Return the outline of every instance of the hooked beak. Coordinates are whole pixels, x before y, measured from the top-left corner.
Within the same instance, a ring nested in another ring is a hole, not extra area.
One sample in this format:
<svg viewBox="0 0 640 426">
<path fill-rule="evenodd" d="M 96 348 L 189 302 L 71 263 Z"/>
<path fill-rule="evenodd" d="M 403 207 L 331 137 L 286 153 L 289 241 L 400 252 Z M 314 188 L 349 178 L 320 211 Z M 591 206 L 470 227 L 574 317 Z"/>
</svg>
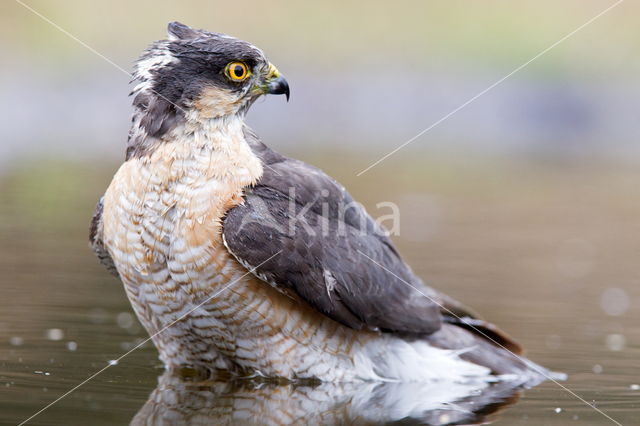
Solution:
<svg viewBox="0 0 640 426">
<path fill-rule="evenodd" d="M 287 81 L 279 72 L 276 67 L 271 64 L 269 64 L 268 72 L 265 80 L 267 89 L 266 93 L 271 94 L 285 94 L 287 101 L 289 100 L 290 95 L 290 91 L 289 86 Z"/>
</svg>

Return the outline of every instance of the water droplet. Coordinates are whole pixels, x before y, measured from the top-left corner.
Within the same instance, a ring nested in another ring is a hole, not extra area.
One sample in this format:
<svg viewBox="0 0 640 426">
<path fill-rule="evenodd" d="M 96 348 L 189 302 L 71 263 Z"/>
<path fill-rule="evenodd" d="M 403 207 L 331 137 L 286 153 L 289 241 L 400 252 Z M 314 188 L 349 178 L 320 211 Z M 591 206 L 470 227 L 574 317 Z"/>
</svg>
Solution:
<svg viewBox="0 0 640 426">
<path fill-rule="evenodd" d="M 72 341 L 68 341 L 70 342 L 67 342 L 66 346 L 69 351 L 76 351 L 78 346 L 76 342 Z"/>
<path fill-rule="evenodd" d="M 599 374 L 603 372 L 603 367 L 599 364 L 595 364 L 592 369 L 595 374 Z"/>
<path fill-rule="evenodd" d="M 22 337 L 18 336 L 12 336 L 9 341 L 11 345 L 16 346 L 20 346 L 24 343 L 24 339 Z"/>
<path fill-rule="evenodd" d="M 130 328 L 134 323 L 134 318 L 132 314 L 128 312 L 122 312 L 117 315 L 116 320 L 118 326 L 124 329 Z"/>
<path fill-rule="evenodd" d="M 118 360 L 109 360 L 108 363 L 110 366 L 114 366 L 118 364 Z"/>
<path fill-rule="evenodd" d="M 626 291 L 620 288 L 608 288 L 602 292 L 600 299 L 601 306 L 605 313 L 611 316 L 621 316 L 629 309 L 629 297 Z"/>
<path fill-rule="evenodd" d="M 630 387 L 631 390 L 640 390 L 640 384 L 631 384 Z"/>
<path fill-rule="evenodd" d="M 618 334 L 609 334 L 606 338 L 606 345 L 609 350 L 614 351 L 621 351 L 625 348 L 626 344 L 626 339 L 624 335 Z"/>
<path fill-rule="evenodd" d="M 57 328 L 53 328 L 45 331 L 45 336 L 48 340 L 57 341 L 62 340 L 64 336 L 64 334 L 63 330 Z"/>
<path fill-rule="evenodd" d="M 555 413 L 560 413 L 562 412 L 562 408 L 558 407 L 554 409 Z"/>
</svg>

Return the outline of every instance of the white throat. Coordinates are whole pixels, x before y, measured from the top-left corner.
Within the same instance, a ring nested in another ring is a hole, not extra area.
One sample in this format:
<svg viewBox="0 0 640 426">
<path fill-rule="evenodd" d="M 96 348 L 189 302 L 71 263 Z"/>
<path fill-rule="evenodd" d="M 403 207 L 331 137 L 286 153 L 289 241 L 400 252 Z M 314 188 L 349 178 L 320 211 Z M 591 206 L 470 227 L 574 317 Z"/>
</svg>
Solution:
<svg viewBox="0 0 640 426">
<path fill-rule="evenodd" d="M 189 120 L 173 129 L 158 145 L 150 157 L 150 161 L 171 161 L 172 176 L 197 173 L 203 178 L 224 181 L 238 188 L 253 185 L 262 175 L 263 170 L 261 161 L 252 151 L 245 138 L 243 118 L 238 116 L 226 116 L 228 117 L 197 120 Z"/>
</svg>

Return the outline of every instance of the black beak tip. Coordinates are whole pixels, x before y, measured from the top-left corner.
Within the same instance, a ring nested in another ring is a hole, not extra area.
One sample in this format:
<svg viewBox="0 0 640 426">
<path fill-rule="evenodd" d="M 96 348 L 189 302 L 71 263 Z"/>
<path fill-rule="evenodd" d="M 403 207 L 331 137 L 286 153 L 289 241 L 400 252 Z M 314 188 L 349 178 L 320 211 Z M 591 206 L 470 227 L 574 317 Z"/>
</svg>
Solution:
<svg viewBox="0 0 640 426">
<path fill-rule="evenodd" d="M 286 96 L 287 102 L 289 101 L 290 91 L 288 83 L 286 79 L 282 77 L 279 77 L 268 84 L 268 94 L 283 94 Z"/>
</svg>

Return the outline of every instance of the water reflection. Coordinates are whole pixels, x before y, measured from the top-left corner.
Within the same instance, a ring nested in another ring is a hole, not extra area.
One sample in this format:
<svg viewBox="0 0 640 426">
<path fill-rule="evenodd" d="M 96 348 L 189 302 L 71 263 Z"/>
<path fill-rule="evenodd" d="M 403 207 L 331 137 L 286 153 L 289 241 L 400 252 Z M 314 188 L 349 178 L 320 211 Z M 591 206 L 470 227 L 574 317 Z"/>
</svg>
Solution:
<svg viewBox="0 0 640 426">
<path fill-rule="evenodd" d="M 523 384 L 518 381 L 504 381 L 496 383 L 474 382 L 459 383 L 449 382 L 415 383 L 325 383 L 288 384 L 251 380 L 223 380 L 200 381 L 196 378 L 189 379 L 167 372 L 160 377 L 156 388 L 130 423 L 135 426 L 150 425 L 266 424 L 278 425 L 303 424 L 348 425 L 390 424 L 388 423 L 443 425 L 484 423 L 505 407 L 517 401 Z"/>
</svg>

